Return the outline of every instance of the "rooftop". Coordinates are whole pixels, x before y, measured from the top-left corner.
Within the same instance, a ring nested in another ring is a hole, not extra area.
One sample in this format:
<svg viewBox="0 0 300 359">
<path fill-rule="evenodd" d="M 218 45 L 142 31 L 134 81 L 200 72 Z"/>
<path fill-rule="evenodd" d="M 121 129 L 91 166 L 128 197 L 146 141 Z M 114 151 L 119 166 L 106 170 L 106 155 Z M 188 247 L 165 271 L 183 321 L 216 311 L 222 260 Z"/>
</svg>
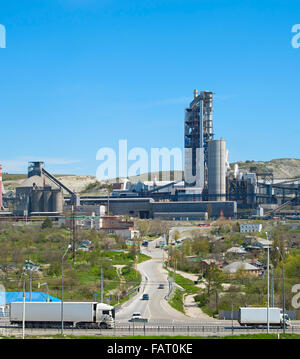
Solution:
<svg viewBox="0 0 300 359">
<path fill-rule="evenodd" d="M 235 262 L 231 263 L 223 268 L 223 271 L 229 273 L 235 273 L 239 270 L 251 271 L 255 271 L 259 270 L 259 268 L 250 264 L 246 262 L 240 261 Z"/>
</svg>

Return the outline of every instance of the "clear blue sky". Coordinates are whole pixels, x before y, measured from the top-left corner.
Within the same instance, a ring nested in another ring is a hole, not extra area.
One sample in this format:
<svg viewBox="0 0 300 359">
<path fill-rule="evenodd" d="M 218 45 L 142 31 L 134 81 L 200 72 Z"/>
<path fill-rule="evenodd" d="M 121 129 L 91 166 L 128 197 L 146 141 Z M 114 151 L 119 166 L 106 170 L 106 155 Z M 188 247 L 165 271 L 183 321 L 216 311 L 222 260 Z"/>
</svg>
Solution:
<svg viewBox="0 0 300 359">
<path fill-rule="evenodd" d="M 300 127 L 300 49 L 291 47 L 292 25 L 300 23 L 300 0 L 142 0 L 0 0 L 0 23 L 6 27 L 7 37 L 6 49 L 0 49 L 0 98 L 1 138 L 0 163 L 4 163 L 4 171 L 25 172 L 28 160 L 45 160 L 47 169 L 55 173 L 95 174 L 99 164 L 96 160 L 97 150 L 102 147 L 116 147 L 119 139 L 127 139 L 129 149 L 140 145 L 148 150 L 152 147 L 183 147 L 183 128 L 184 108 L 190 103 L 194 89 L 215 91 L 214 112 L 214 127 L 216 138 L 225 137 L 230 152 L 229 160 L 269 160 L 275 158 L 300 157 L 299 139 Z"/>
</svg>

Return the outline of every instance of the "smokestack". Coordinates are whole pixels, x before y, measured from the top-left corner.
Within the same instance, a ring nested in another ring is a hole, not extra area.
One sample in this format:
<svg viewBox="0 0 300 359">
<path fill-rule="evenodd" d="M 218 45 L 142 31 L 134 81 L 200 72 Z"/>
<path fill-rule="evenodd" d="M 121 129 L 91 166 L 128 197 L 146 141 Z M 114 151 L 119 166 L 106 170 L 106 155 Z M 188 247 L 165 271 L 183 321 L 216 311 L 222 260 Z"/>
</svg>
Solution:
<svg viewBox="0 0 300 359">
<path fill-rule="evenodd" d="M 198 95 L 198 91 L 196 88 L 194 91 L 194 100 Z"/>
<path fill-rule="evenodd" d="M 2 197 L 3 193 L 2 188 L 3 190 L 2 175 L 2 165 L 0 165 L 0 210 L 4 209 L 3 208 L 3 204 Z"/>
</svg>

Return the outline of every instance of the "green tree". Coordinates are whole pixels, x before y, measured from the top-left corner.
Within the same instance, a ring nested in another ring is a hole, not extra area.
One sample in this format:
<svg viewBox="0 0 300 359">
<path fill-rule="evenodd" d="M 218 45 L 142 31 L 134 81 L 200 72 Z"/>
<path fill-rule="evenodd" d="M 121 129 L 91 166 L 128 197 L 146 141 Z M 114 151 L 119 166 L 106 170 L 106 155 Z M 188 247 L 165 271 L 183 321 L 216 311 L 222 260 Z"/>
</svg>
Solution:
<svg viewBox="0 0 300 359">
<path fill-rule="evenodd" d="M 210 244 L 208 239 L 200 236 L 196 237 L 195 237 L 191 245 L 193 253 L 194 253 L 197 255 L 203 254 L 205 253 L 209 253 L 210 248 Z"/>
<path fill-rule="evenodd" d="M 42 224 L 42 229 L 52 228 L 53 226 L 53 224 L 51 220 L 52 219 L 46 218 Z"/>
<path fill-rule="evenodd" d="M 285 264 L 285 270 L 286 276 L 289 280 L 289 278 L 293 281 L 299 281 L 300 275 L 300 254 L 298 254 L 294 256 L 291 255 L 287 257 Z"/>
</svg>

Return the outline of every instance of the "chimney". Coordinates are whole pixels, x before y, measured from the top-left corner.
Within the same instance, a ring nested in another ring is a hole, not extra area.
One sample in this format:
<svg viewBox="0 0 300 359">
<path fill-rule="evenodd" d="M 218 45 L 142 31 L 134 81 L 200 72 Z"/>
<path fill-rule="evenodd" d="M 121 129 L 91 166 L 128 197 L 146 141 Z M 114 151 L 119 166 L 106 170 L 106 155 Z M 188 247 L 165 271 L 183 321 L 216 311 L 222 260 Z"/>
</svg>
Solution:
<svg viewBox="0 0 300 359">
<path fill-rule="evenodd" d="M 196 88 L 194 91 L 194 100 L 198 95 L 198 91 Z"/>
</svg>

